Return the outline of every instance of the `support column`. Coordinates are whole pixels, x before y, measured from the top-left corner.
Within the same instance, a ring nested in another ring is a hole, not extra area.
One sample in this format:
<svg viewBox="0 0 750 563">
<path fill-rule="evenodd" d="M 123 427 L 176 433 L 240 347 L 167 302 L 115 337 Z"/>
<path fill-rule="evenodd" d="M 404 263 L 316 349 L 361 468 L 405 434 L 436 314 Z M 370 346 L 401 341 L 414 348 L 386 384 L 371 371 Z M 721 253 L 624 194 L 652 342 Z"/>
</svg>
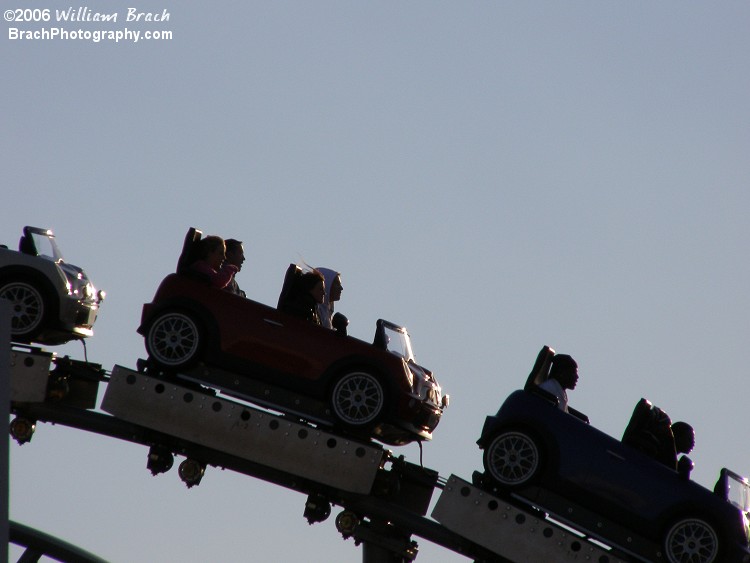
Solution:
<svg viewBox="0 0 750 563">
<path fill-rule="evenodd" d="M 363 563 L 410 563 L 416 558 L 418 550 L 416 542 L 412 541 L 409 535 L 400 531 L 390 523 L 374 520 L 367 522 L 362 522 L 355 528 L 353 536 L 362 545 Z"/>
<path fill-rule="evenodd" d="M 8 301 L 0 299 L 0 420 L 3 426 L 6 430 L 10 415 L 10 351 L 11 307 Z M 9 454 L 9 445 L 10 437 L 7 432 L 0 439 L 0 563 L 7 563 L 9 547 L 9 473 L 10 469 Z"/>
</svg>

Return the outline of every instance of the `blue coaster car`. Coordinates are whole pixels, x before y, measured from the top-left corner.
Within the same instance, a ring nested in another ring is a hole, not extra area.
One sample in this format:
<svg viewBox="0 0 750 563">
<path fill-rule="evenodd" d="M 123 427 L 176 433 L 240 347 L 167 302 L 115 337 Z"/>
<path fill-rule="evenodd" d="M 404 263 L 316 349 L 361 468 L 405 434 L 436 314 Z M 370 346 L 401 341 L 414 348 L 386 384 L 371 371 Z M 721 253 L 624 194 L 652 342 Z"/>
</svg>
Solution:
<svg viewBox="0 0 750 563">
<path fill-rule="evenodd" d="M 688 472 L 677 470 L 692 464 L 682 461 L 671 468 L 653 455 L 662 446 L 656 442 L 671 434 L 659 430 L 669 418 L 643 398 L 637 405 L 622 441 L 613 438 L 590 425 L 586 416 L 570 407 L 568 414 L 558 407 L 556 398 L 537 387 L 547 378 L 554 350 L 544 346 L 523 389 L 512 392 L 494 416 L 487 416 L 478 444 L 483 451 L 484 473 L 474 474 L 479 485 L 501 496 L 512 497 L 569 525 L 587 535 L 626 552 L 642 561 L 666 561 L 670 563 L 729 563 L 750 561 L 748 514 L 750 507 L 750 487 L 746 479 L 726 469 L 722 470 L 714 492 L 690 480 Z"/>
</svg>

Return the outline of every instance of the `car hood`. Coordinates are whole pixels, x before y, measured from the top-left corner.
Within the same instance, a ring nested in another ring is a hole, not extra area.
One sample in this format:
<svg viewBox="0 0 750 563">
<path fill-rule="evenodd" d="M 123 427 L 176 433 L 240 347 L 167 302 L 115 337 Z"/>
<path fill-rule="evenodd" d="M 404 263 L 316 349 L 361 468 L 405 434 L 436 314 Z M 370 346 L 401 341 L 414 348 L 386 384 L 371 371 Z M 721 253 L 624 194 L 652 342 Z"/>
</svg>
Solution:
<svg viewBox="0 0 750 563">
<path fill-rule="evenodd" d="M 75 280 L 79 280 L 84 283 L 91 282 L 88 278 L 83 269 L 75 265 L 63 262 L 59 262 L 58 265 L 65 274 L 68 279 L 72 281 Z"/>
</svg>

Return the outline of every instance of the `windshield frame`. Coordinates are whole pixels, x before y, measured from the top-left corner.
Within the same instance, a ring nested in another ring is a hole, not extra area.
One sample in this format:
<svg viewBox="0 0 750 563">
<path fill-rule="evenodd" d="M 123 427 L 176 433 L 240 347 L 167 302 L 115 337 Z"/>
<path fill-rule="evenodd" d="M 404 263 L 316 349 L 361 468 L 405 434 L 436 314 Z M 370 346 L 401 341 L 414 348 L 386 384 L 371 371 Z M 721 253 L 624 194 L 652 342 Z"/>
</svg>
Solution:
<svg viewBox="0 0 750 563">
<path fill-rule="evenodd" d="M 395 355 L 403 359 L 408 362 L 415 362 L 414 354 L 411 345 L 410 336 L 405 328 L 380 318 L 377 322 L 376 336 L 374 344 L 382 349 Z"/>
<path fill-rule="evenodd" d="M 750 481 L 738 474 L 724 467 L 721 472 L 720 483 L 722 487 L 722 495 L 728 502 L 743 512 L 750 513 Z"/>
<path fill-rule="evenodd" d="M 64 262 L 63 256 L 55 240 L 55 236 L 51 230 L 34 227 L 24 227 L 24 234 L 33 244 L 36 255 L 40 257 L 49 259 L 57 263 Z"/>
</svg>

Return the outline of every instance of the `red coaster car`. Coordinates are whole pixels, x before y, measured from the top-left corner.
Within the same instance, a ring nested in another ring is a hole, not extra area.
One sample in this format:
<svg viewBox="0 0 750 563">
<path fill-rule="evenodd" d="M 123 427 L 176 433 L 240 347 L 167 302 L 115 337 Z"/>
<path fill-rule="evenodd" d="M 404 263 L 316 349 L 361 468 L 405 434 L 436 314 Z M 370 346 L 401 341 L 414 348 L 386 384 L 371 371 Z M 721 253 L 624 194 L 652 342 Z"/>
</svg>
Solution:
<svg viewBox="0 0 750 563">
<path fill-rule="evenodd" d="M 168 275 L 161 283 L 152 302 L 144 305 L 139 333 L 144 335 L 150 373 L 155 370 L 217 389 L 225 393 L 318 423 L 374 438 L 391 445 L 401 445 L 414 441 L 429 440 L 448 402 L 432 373 L 415 363 L 406 329 L 383 320 L 377 320 L 375 340 L 371 344 L 292 316 L 277 309 L 220 289 L 211 288 L 207 281 L 191 273 L 189 267 L 201 232 L 191 228 L 186 237 L 177 273 Z M 282 296 L 300 270 L 292 264 L 287 272 Z"/>
</svg>

